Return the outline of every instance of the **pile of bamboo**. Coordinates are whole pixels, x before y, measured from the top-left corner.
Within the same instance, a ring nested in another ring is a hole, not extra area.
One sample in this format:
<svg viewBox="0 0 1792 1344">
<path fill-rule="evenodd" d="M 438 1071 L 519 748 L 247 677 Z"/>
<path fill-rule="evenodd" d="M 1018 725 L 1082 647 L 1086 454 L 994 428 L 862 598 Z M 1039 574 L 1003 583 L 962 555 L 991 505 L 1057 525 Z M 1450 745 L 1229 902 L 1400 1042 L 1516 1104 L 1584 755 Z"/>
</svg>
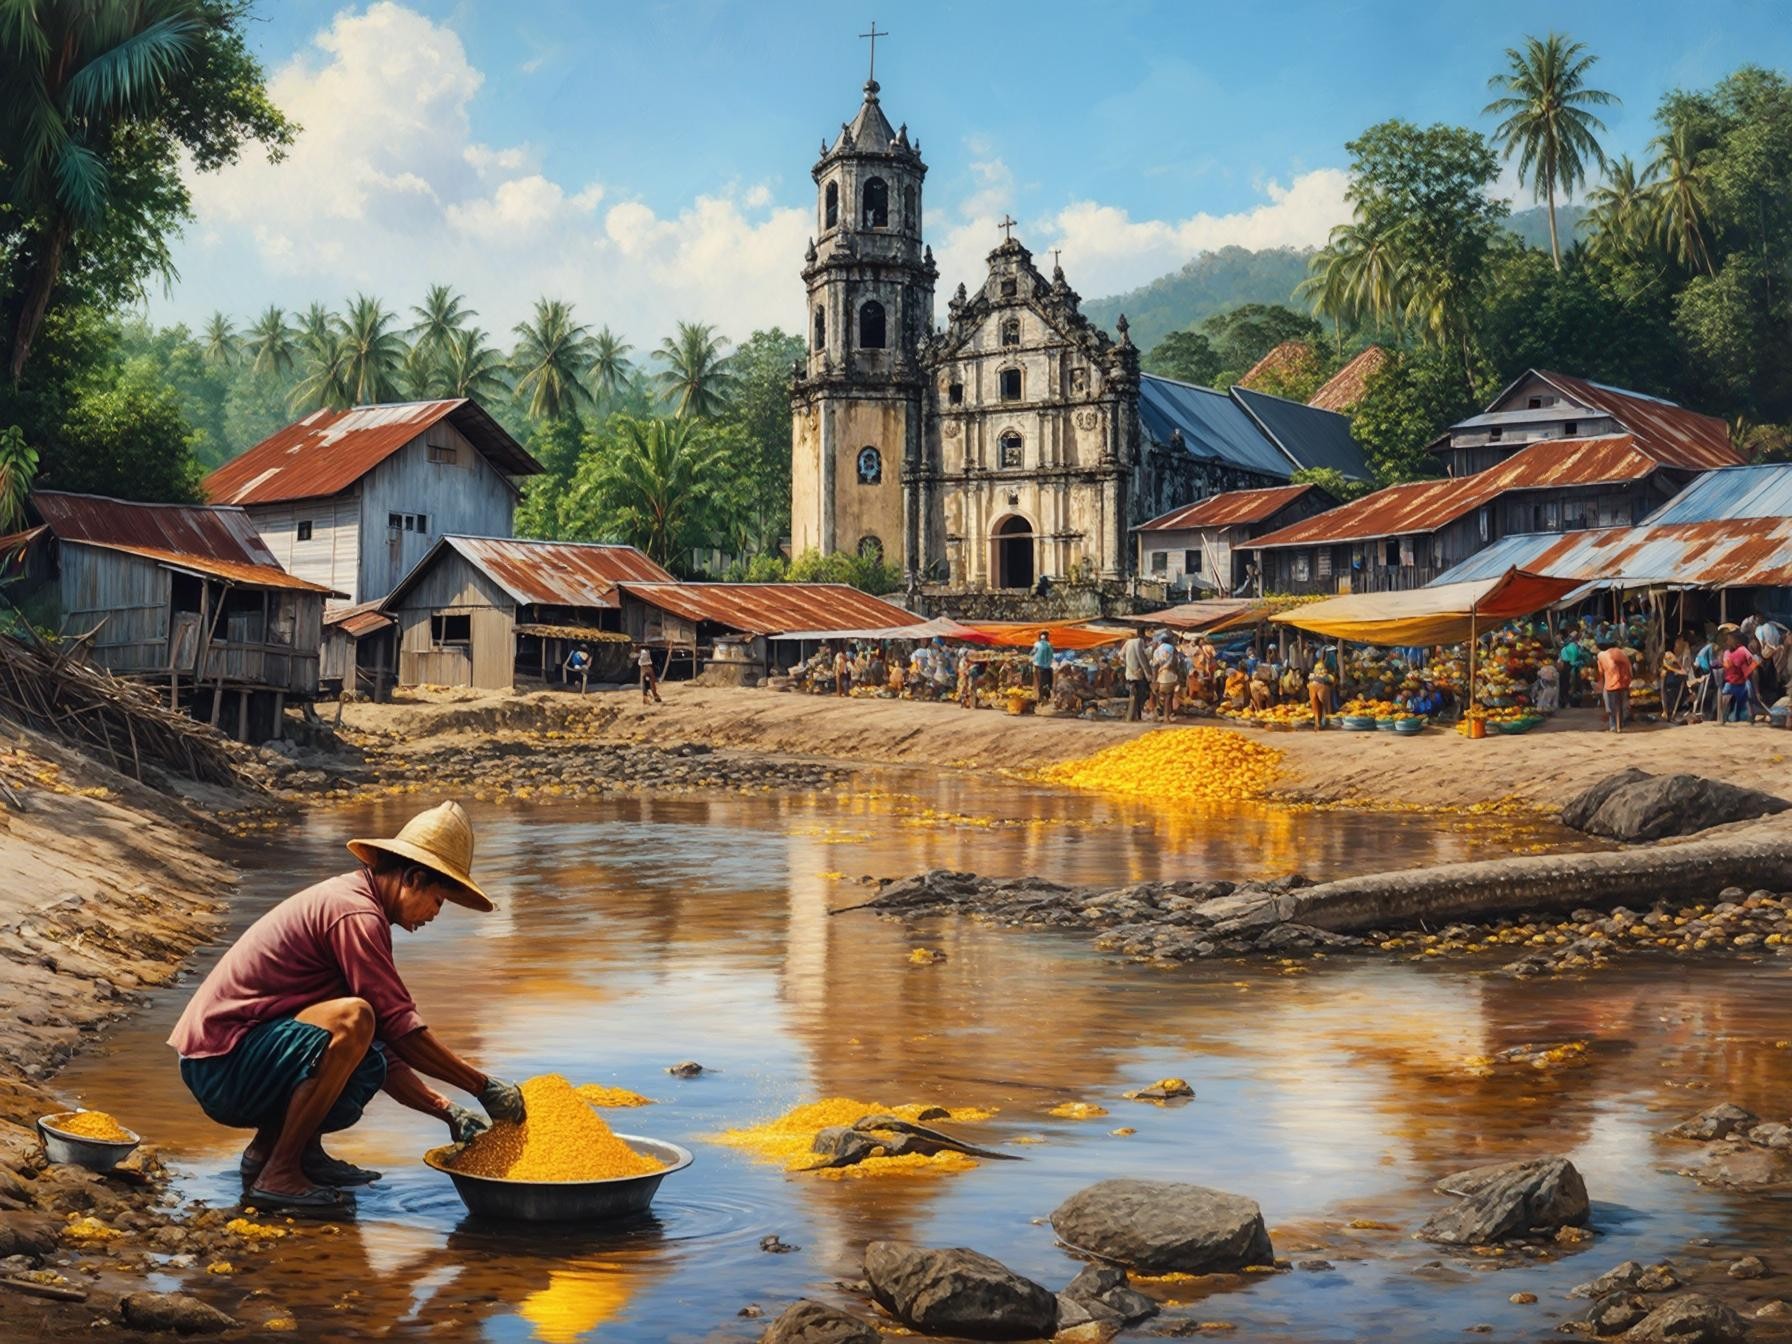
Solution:
<svg viewBox="0 0 1792 1344">
<path fill-rule="evenodd" d="M 110 760 L 114 768 L 143 781 L 145 766 L 224 786 L 240 786 L 246 782 L 238 767 L 238 748 L 219 732 L 167 707 L 150 688 L 120 678 L 86 660 L 86 639 L 76 639 L 53 648 L 28 632 L 23 639 L 0 634 L 0 714 Z"/>
</svg>

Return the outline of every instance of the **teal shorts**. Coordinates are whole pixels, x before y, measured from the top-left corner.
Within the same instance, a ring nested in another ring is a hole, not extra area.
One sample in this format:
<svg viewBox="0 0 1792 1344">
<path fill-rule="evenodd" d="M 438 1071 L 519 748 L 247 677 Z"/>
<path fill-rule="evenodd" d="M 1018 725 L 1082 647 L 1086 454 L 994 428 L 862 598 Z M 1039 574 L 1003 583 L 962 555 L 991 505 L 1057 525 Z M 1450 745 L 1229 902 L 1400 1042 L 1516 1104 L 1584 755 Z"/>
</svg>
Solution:
<svg viewBox="0 0 1792 1344">
<path fill-rule="evenodd" d="M 180 1076 L 209 1118 L 230 1128 L 257 1129 L 275 1127 L 282 1121 L 295 1089 L 313 1075 L 331 1037 L 324 1028 L 283 1016 L 253 1027 L 227 1055 L 180 1060 Z M 336 1132 L 358 1123 L 365 1106 L 384 1084 L 387 1068 L 382 1046 L 371 1045 L 320 1126 L 322 1132 Z"/>
</svg>

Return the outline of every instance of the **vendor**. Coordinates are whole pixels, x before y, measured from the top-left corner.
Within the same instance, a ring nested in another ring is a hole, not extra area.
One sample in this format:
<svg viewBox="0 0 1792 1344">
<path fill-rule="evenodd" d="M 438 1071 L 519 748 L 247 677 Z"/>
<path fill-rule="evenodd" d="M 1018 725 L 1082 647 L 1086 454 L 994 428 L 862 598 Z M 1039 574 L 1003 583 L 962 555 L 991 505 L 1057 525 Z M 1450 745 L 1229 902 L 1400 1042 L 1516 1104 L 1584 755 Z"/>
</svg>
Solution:
<svg viewBox="0 0 1792 1344">
<path fill-rule="evenodd" d="M 483 1073 L 452 1052 L 425 1025 L 393 962 L 391 925 L 413 932 L 435 919 L 445 901 L 487 913 L 495 907 L 470 876 L 474 833 L 460 805 L 447 801 L 411 819 L 394 839 L 357 839 L 347 845 L 361 867 L 292 895 L 250 925 L 196 990 L 168 1040 L 180 1055 L 180 1075 L 207 1115 L 224 1126 L 256 1131 L 239 1163 L 249 1202 L 258 1207 L 336 1208 L 342 1188 L 376 1181 L 380 1174 L 334 1158 L 322 1148 L 321 1135 L 353 1126 L 377 1090 L 445 1123 L 457 1143 L 487 1127 L 481 1118 L 426 1086 L 419 1072 L 473 1094 L 493 1120 L 522 1121 L 525 1103 L 517 1086 Z"/>
</svg>

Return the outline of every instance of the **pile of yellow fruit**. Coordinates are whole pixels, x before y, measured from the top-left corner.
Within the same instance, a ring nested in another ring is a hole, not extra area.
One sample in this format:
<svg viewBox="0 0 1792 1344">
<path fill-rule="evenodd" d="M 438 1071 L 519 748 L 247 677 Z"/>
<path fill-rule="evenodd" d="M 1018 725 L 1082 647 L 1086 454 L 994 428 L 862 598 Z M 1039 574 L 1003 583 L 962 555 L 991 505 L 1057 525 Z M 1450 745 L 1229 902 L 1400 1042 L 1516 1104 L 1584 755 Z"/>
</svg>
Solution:
<svg viewBox="0 0 1792 1344">
<path fill-rule="evenodd" d="M 1340 711 L 1341 715 L 1381 718 L 1391 718 L 1397 713 L 1396 703 L 1387 699 L 1353 698 L 1345 703 Z"/>
<path fill-rule="evenodd" d="M 1087 757 L 1046 768 L 1039 776 L 1042 781 L 1063 786 L 1175 802 L 1228 802 L 1265 797 L 1279 770 L 1283 753 L 1230 730 L 1211 728 L 1174 728 L 1150 732 Z"/>
<path fill-rule="evenodd" d="M 1219 716 L 1251 724 L 1269 727 L 1290 727 L 1309 726 L 1315 721 L 1310 706 L 1302 703 L 1290 702 L 1259 710 L 1250 708 L 1236 709 L 1223 706 L 1216 711 Z"/>
</svg>

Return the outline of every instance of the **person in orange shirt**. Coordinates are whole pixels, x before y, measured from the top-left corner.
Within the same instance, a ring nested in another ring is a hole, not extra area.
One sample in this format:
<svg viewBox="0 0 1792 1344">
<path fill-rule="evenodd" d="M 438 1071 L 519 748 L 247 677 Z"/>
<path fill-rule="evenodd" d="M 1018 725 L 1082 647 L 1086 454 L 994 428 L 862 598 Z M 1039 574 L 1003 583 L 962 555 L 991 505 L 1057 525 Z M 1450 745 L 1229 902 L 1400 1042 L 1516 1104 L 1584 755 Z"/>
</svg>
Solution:
<svg viewBox="0 0 1792 1344">
<path fill-rule="evenodd" d="M 1627 651 L 1616 642 L 1602 643 L 1596 660 L 1601 682 L 1604 707 L 1608 731 L 1622 733 L 1628 709 L 1629 691 L 1633 676 L 1632 664 Z"/>
</svg>

